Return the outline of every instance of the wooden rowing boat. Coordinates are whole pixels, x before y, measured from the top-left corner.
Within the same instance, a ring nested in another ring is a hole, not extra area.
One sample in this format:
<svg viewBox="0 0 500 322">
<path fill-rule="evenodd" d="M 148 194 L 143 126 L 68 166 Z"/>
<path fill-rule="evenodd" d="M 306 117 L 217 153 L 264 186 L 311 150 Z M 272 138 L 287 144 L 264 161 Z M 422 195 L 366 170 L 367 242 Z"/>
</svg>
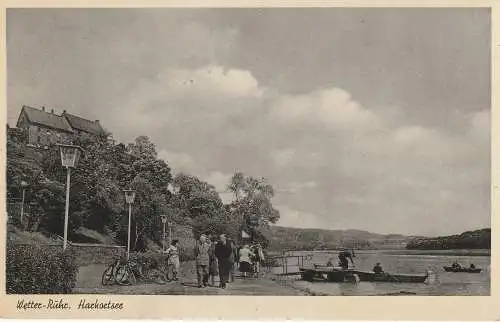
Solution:
<svg viewBox="0 0 500 322">
<path fill-rule="evenodd" d="M 480 268 L 460 267 L 456 268 L 457 267 L 446 266 L 444 267 L 443 267 L 446 272 L 461 273 L 479 273 L 483 270 Z"/>
<path fill-rule="evenodd" d="M 357 282 L 361 281 L 366 282 L 380 282 L 403 283 L 423 283 L 428 281 L 430 275 L 428 273 L 424 275 L 400 274 L 391 274 L 385 273 L 377 274 L 373 272 L 357 270 L 355 269 L 343 269 L 339 267 L 335 267 L 319 265 L 315 265 L 311 268 L 300 268 L 300 271 L 302 279 L 308 281 L 313 281 L 318 280 L 332 282 Z"/>
<path fill-rule="evenodd" d="M 372 272 L 360 271 L 355 272 L 359 275 L 361 281 L 372 282 L 382 282 L 405 283 L 425 283 L 429 276 L 428 274 L 423 275 L 401 274 L 393 274 L 385 273 L 377 274 Z"/>
</svg>

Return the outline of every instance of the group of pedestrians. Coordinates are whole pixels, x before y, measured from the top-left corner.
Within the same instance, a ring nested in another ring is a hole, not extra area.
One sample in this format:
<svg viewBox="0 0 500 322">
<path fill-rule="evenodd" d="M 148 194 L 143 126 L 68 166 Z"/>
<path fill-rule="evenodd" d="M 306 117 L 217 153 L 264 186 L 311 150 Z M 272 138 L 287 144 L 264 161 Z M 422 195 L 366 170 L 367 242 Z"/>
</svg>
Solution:
<svg viewBox="0 0 500 322">
<path fill-rule="evenodd" d="M 198 287 L 208 287 L 210 278 L 210 284 L 214 287 L 215 276 L 219 275 L 219 287 L 226 288 L 227 283 L 233 282 L 234 274 L 235 252 L 235 245 L 233 241 L 227 238 L 224 234 L 219 236 L 219 240 L 217 242 L 213 237 L 211 241 L 206 234 L 202 234 L 200 237 L 195 250 Z"/>
<path fill-rule="evenodd" d="M 207 287 L 208 285 L 215 286 L 215 276 L 219 275 L 219 288 L 226 288 L 228 283 L 234 282 L 235 267 L 239 264 L 239 269 L 245 277 L 250 273 L 258 273 L 260 269 L 259 264 L 263 257 L 262 249 L 256 246 L 255 250 L 251 249 L 249 245 L 245 245 L 239 250 L 234 241 L 223 234 L 219 236 L 219 240 L 217 242 L 214 237 L 211 241 L 204 233 L 200 237 L 195 250 L 196 260 L 196 266 L 198 287 Z"/>
<path fill-rule="evenodd" d="M 234 241 L 223 234 L 218 237 L 210 237 L 205 234 L 201 234 L 195 248 L 195 254 L 197 281 L 198 287 L 215 286 L 215 277 L 219 276 L 219 288 L 226 288 L 228 283 L 234 282 L 235 267 L 237 266 L 244 277 L 253 274 L 260 272 L 260 261 L 264 260 L 262 249 L 259 245 L 252 246 L 246 245 L 240 248 L 237 247 Z M 163 252 L 168 258 L 168 265 L 172 266 L 174 280 L 178 280 L 180 265 L 178 246 L 178 240 L 173 240 L 168 249 Z"/>
</svg>

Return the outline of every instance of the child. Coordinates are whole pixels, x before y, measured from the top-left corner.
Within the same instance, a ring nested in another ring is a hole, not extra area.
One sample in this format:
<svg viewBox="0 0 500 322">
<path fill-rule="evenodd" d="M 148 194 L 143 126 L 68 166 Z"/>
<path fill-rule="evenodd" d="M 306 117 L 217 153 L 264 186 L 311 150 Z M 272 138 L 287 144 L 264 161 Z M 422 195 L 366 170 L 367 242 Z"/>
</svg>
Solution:
<svg viewBox="0 0 500 322">
<path fill-rule="evenodd" d="M 165 253 L 168 257 L 168 266 L 172 266 L 173 272 L 173 280 L 178 281 L 178 275 L 180 267 L 179 253 L 177 248 L 178 240 L 173 240 L 171 243 L 170 247 L 165 251 Z"/>
</svg>

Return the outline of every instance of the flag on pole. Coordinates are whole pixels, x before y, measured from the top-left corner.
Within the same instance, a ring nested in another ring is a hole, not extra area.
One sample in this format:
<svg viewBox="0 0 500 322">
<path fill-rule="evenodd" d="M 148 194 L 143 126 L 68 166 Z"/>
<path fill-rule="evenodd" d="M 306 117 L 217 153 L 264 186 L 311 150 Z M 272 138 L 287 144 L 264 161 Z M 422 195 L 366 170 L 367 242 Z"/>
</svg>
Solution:
<svg viewBox="0 0 500 322">
<path fill-rule="evenodd" d="M 244 231 L 242 229 L 242 238 L 250 238 L 250 235 Z"/>
</svg>

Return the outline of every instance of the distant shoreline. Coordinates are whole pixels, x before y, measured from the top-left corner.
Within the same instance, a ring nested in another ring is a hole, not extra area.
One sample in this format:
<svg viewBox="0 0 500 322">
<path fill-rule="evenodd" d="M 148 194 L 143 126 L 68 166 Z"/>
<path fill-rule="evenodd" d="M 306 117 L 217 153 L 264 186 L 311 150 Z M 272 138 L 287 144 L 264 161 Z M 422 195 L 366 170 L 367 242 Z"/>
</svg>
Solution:
<svg viewBox="0 0 500 322">
<path fill-rule="evenodd" d="M 484 256 L 491 257 L 491 249 L 430 249 L 428 250 L 420 249 L 361 249 L 359 250 L 353 250 L 358 253 L 371 252 L 382 252 L 387 254 L 398 255 L 432 255 L 455 256 Z M 302 252 L 333 253 L 337 252 L 340 250 L 333 249 L 329 250 L 294 250 L 289 252 L 296 253 Z M 270 252 L 271 257 L 280 256 L 280 252 Z"/>
</svg>

